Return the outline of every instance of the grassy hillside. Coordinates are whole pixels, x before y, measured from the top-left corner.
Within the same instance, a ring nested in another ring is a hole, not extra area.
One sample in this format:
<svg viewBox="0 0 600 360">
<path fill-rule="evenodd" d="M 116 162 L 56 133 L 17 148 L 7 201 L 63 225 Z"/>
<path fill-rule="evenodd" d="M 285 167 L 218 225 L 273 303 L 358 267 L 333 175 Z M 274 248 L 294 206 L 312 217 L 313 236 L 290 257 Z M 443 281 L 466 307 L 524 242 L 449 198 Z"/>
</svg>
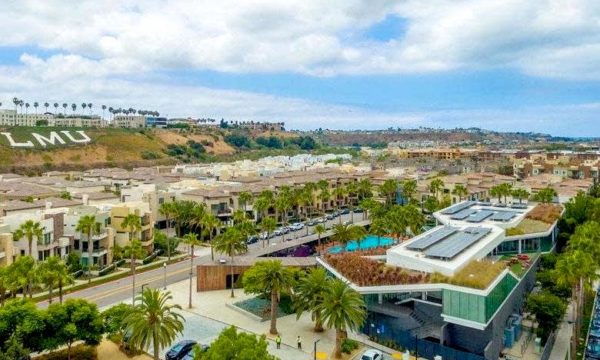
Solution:
<svg viewBox="0 0 600 360">
<path fill-rule="evenodd" d="M 206 156 L 215 155 L 226 155 L 234 153 L 234 149 L 223 141 L 222 136 L 218 135 L 198 134 L 173 130 L 151 129 L 138 130 L 130 129 L 91 129 L 36 127 L 37 128 L 15 127 L 11 128 L 1 128 L 0 131 L 10 133 L 15 142 L 25 142 L 30 141 L 36 146 L 32 148 L 21 148 L 11 147 L 8 139 L 0 134 L 0 171 L 18 171 L 24 169 L 35 169 L 40 167 L 44 169 L 69 169 L 86 168 L 98 166 L 138 166 L 152 164 L 168 164 L 181 161 L 182 157 L 171 156 L 167 153 L 170 146 L 179 145 L 180 149 L 189 150 L 190 141 L 200 144 L 203 152 Z M 66 144 L 49 145 L 42 147 L 31 134 L 36 133 L 48 137 L 52 131 L 56 132 L 65 140 Z M 67 137 L 59 132 L 68 129 L 76 140 L 82 137 L 75 131 L 82 130 L 92 141 L 88 144 L 75 144 L 69 141 Z"/>
</svg>

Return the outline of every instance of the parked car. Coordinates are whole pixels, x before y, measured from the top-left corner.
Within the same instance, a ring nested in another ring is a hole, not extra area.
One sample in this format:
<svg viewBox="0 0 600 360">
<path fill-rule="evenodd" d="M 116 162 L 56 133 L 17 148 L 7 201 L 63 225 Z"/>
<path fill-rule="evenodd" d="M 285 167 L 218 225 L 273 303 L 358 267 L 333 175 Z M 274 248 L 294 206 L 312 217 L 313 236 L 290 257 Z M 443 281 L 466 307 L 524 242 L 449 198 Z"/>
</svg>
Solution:
<svg viewBox="0 0 600 360">
<path fill-rule="evenodd" d="M 318 219 L 312 219 L 313 220 L 310 220 L 307 222 L 307 226 L 314 226 L 318 223 Z"/>
<path fill-rule="evenodd" d="M 367 349 L 362 355 L 360 359 L 361 360 L 382 360 L 383 358 L 383 352 L 379 350 L 373 349 Z"/>
<path fill-rule="evenodd" d="M 333 214 L 327 214 L 326 217 L 327 220 L 333 220 L 336 216 Z"/>
<path fill-rule="evenodd" d="M 305 227 L 303 223 L 296 222 L 298 223 L 294 223 L 289 226 L 291 230 L 296 231 L 300 230 Z"/>
<path fill-rule="evenodd" d="M 346 225 L 350 225 L 351 223 L 352 222 L 348 220 L 346 221 L 345 221 L 341 224 Z"/>
<path fill-rule="evenodd" d="M 165 359 L 168 360 L 180 360 L 188 353 L 189 353 L 197 342 L 193 340 L 182 340 L 173 346 L 166 354 Z"/>
<path fill-rule="evenodd" d="M 345 209 L 340 210 L 339 214 L 342 215 L 348 214 L 350 213 L 349 209 L 345 208 Z"/>
<path fill-rule="evenodd" d="M 361 207 L 358 207 L 354 208 L 354 213 L 362 213 L 364 211 Z"/>
<path fill-rule="evenodd" d="M 258 242 L 259 239 L 258 236 L 254 235 L 248 237 L 246 243 L 249 244 L 253 244 L 257 242 Z"/>
<path fill-rule="evenodd" d="M 323 223 L 327 220 L 324 218 L 319 218 L 315 220 L 317 221 L 315 222 L 319 223 Z"/>
<path fill-rule="evenodd" d="M 191 349 L 186 354 L 181 360 L 194 360 L 195 354 L 195 349 L 194 347 Z M 203 344 L 198 344 L 199 349 L 201 353 L 205 352 L 209 349 L 209 345 Z"/>
<path fill-rule="evenodd" d="M 275 231 L 274 229 L 273 236 L 280 236 L 284 234 L 284 231 L 281 229 L 276 229 Z"/>
</svg>

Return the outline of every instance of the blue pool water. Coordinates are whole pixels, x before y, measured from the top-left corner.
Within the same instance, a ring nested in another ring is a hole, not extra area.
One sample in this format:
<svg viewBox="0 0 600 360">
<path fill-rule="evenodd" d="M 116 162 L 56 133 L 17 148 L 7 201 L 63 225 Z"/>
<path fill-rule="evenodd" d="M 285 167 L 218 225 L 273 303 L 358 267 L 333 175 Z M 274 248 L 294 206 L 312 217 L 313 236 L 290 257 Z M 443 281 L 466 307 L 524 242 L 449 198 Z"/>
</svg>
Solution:
<svg viewBox="0 0 600 360">
<path fill-rule="evenodd" d="M 393 244 L 394 240 L 390 238 L 384 237 L 379 238 L 373 235 L 369 235 L 360 241 L 360 250 L 365 250 L 375 248 L 381 246 L 387 246 Z M 346 248 L 345 251 L 353 251 L 357 250 L 358 246 L 357 242 L 353 240 L 346 244 Z M 333 246 L 327 252 L 335 254 L 342 252 L 342 246 Z"/>
</svg>

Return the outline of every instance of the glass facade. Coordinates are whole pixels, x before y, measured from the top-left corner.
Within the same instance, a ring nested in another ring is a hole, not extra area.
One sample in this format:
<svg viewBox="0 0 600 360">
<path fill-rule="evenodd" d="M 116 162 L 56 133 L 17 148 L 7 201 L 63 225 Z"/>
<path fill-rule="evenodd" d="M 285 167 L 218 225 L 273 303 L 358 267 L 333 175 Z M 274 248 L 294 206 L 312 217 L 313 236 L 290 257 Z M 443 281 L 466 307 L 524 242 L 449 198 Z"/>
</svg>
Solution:
<svg viewBox="0 0 600 360">
<path fill-rule="evenodd" d="M 494 254 L 501 255 L 510 255 L 519 253 L 519 241 L 520 243 L 520 253 L 545 252 L 550 252 L 554 244 L 552 234 L 549 235 L 544 237 L 530 238 L 531 239 L 509 240 L 503 242 L 495 249 Z"/>
<path fill-rule="evenodd" d="M 507 274 L 487 296 L 483 296 L 454 290 L 443 290 L 443 314 L 450 316 L 480 323 L 484 324 L 489 321 L 513 288 L 517 285 L 518 280 L 509 274 Z"/>
</svg>

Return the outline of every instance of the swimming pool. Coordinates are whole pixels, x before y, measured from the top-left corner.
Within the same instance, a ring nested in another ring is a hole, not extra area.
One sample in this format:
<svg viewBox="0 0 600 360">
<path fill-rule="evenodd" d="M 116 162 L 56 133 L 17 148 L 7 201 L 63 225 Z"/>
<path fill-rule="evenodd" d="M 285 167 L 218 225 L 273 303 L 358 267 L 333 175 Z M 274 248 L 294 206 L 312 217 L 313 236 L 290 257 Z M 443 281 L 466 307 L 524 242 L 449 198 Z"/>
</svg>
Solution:
<svg viewBox="0 0 600 360">
<path fill-rule="evenodd" d="M 390 238 L 386 237 L 378 237 L 373 235 L 369 235 L 360 241 L 360 250 L 365 250 L 375 248 L 381 246 L 387 246 L 393 244 L 394 240 Z M 345 251 L 353 251 L 357 250 L 358 245 L 355 239 L 346 244 L 346 248 Z M 342 252 L 342 246 L 339 245 L 329 248 L 327 252 L 335 254 Z"/>
</svg>

